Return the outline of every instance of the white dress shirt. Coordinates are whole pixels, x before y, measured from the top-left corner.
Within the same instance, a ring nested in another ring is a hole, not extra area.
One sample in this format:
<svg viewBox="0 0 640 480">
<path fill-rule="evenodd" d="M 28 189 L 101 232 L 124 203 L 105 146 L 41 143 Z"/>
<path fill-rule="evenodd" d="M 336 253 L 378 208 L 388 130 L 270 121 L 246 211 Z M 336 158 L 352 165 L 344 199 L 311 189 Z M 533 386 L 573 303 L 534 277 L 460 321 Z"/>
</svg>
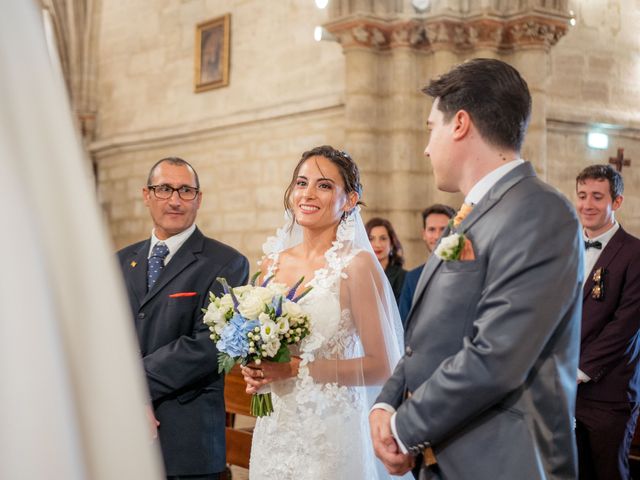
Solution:
<svg viewBox="0 0 640 480">
<path fill-rule="evenodd" d="M 592 241 L 590 242 L 600 241 L 602 245 L 602 249 L 590 248 L 585 250 L 584 275 L 584 282 L 586 282 L 597 261 L 607 244 L 620 227 L 616 220 L 614 223 L 605 233 L 593 238 L 589 238 L 583 229 L 583 237 L 584 241 Z"/>
<path fill-rule="evenodd" d="M 465 197 L 465 203 L 472 205 L 476 205 L 498 181 L 515 168 L 524 163 L 524 159 L 516 159 L 504 164 L 487 174 L 474 185 Z M 399 438 L 396 426 L 396 411 L 391 405 L 381 402 L 375 404 L 371 410 L 378 409 L 383 409 L 393 414 L 391 418 L 391 429 L 394 437 L 399 446 L 402 453 L 407 454 L 409 453 L 407 448 Z"/>
<path fill-rule="evenodd" d="M 148 258 L 150 258 L 154 246 L 158 243 L 162 242 L 168 247 L 169 253 L 164 261 L 164 265 L 166 266 L 178 250 L 193 233 L 197 227 L 193 223 L 190 227 L 183 231 L 164 240 L 159 240 L 155 234 L 155 229 L 152 230 L 150 246 L 148 254 Z"/>
<path fill-rule="evenodd" d="M 602 249 L 590 248 L 585 250 L 584 275 L 583 286 L 588 279 L 603 250 L 619 228 L 617 221 L 615 221 L 611 228 L 599 236 L 592 238 L 588 237 L 585 230 L 583 228 L 583 238 L 586 243 L 587 240 L 593 242 L 600 241 L 602 245 Z M 591 378 L 578 368 L 578 380 L 585 383 L 591 380 Z"/>
</svg>

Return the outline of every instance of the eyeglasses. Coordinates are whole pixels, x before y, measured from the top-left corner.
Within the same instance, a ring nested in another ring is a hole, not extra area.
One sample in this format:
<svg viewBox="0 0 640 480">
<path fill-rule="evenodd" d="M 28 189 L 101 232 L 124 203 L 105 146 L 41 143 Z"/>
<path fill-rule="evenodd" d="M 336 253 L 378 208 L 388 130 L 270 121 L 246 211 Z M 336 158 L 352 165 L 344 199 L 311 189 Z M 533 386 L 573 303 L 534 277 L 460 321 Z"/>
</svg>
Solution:
<svg viewBox="0 0 640 480">
<path fill-rule="evenodd" d="M 192 187 L 188 186 L 182 186 L 178 188 L 173 188 L 172 186 L 165 184 L 159 185 L 148 185 L 147 188 L 153 191 L 156 198 L 165 200 L 170 198 L 173 196 L 173 192 L 178 192 L 179 197 L 183 200 L 188 201 L 194 200 L 199 192 L 199 188 Z"/>
</svg>

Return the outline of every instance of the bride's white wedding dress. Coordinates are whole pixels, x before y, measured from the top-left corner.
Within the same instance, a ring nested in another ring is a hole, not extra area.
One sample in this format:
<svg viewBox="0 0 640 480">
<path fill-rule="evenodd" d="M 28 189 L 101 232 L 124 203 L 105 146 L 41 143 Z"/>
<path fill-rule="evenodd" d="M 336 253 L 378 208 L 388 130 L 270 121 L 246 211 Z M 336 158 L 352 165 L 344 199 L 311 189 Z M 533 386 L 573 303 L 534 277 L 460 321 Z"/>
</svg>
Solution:
<svg viewBox="0 0 640 480">
<path fill-rule="evenodd" d="M 298 303 L 311 316 L 312 334 L 301 343 L 299 354 L 302 360 L 297 378 L 271 384 L 274 411 L 270 416 L 257 419 L 253 437 L 250 465 L 250 480 L 322 480 L 326 479 L 365 480 L 390 478 L 375 458 L 368 429 L 368 413 L 382 384 L 399 358 L 401 327 L 397 315 L 391 291 L 372 252 L 356 248 L 357 242 L 353 242 L 354 232 L 363 223 L 357 213 L 340 226 L 336 242 L 325 254 L 326 267 L 316 271 L 309 285 L 314 289 Z M 279 253 L 293 243 L 282 228 L 277 236 L 265 244 L 265 252 L 271 261 L 267 276 L 277 275 Z"/>
</svg>

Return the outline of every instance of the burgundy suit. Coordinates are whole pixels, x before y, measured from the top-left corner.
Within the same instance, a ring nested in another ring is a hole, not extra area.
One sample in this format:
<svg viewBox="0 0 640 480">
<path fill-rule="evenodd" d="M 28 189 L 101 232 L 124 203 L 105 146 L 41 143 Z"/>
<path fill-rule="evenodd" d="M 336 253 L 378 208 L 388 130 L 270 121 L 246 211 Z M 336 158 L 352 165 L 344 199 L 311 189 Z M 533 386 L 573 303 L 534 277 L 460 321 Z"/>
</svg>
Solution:
<svg viewBox="0 0 640 480">
<path fill-rule="evenodd" d="M 638 365 L 640 350 L 640 240 L 627 233 L 620 227 L 604 248 L 584 286 L 580 359 L 579 368 L 592 379 L 579 385 L 576 408 L 576 432 L 580 463 L 580 478 L 611 480 L 629 478 L 627 457 L 636 422 L 640 397 L 640 372 Z M 600 298 L 594 298 L 593 292 L 598 283 L 594 281 L 594 273 L 600 268 L 604 269 L 601 282 L 603 290 Z"/>
</svg>

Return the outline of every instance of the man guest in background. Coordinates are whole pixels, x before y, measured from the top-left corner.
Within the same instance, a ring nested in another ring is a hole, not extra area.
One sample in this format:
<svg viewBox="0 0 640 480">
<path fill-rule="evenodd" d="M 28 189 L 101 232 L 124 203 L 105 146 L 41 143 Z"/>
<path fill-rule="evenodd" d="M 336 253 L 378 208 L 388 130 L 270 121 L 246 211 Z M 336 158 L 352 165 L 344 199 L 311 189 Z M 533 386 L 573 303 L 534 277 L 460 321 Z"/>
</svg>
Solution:
<svg viewBox="0 0 640 480">
<path fill-rule="evenodd" d="M 427 248 L 428 253 L 431 254 L 435 248 L 438 241 L 450 220 L 455 214 L 454 209 L 450 206 L 439 204 L 434 204 L 427 208 L 422 213 L 422 219 L 423 225 L 422 238 Z M 404 325 L 411 306 L 417 283 L 423 268 L 424 263 L 406 274 L 399 302 L 399 309 L 401 318 Z"/>
<path fill-rule="evenodd" d="M 576 183 L 577 199 L 576 207 L 583 227 L 585 249 L 585 281 L 583 293 L 581 348 L 578 375 L 578 391 L 576 409 L 576 435 L 578 447 L 580 479 L 589 480 L 630 479 L 628 456 L 638 414 L 638 367 L 640 315 L 640 240 L 626 232 L 615 219 L 615 213 L 623 203 L 623 181 L 621 175 L 609 165 L 593 165 L 586 168 L 578 175 Z"/>
<path fill-rule="evenodd" d="M 224 276 L 233 287 L 245 283 L 248 276 L 248 260 L 237 251 L 215 240 L 206 238 L 194 224 L 202 200 L 197 173 L 190 164 L 179 158 L 171 157 L 160 160 L 151 168 L 142 197 L 150 213 L 154 227 L 150 238 L 122 249 L 117 253 L 125 280 L 152 403 L 149 413 L 153 429 L 156 425 L 168 479 L 215 480 L 225 468 L 225 413 L 223 391 L 223 377 L 217 373 L 217 351 L 202 320 L 201 309 L 207 306 L 209 290 L 219 295 L 221 288 L 215 278 Z"/>
<path fill-rule="evenodd" d="M 407 320 L 405 354 L 385 384 L 369 416 L 375 452 L 391 473 L 400 474 L 415 466 L 421 479 L 492 480 L 575 480 L 578 471 L 573 423 L 576 388 L 575 373 L 578 365 L 583 264 L 582 240 L 575 209 L 560 193 L 537 178 L 533 166 L 519 157 L 531 111 L 531 98 L 526 82 L 512 66 L 495 59 L 472 59 L 431 82 L 424 91 L 435 99 L 427 123 L 431 135 L 425 153 L 432 165 L 437 188 L 447 192 L 463 192 L 466 201 L 425 266 L 415 292 L 414 305 Z"/>
</svg>

